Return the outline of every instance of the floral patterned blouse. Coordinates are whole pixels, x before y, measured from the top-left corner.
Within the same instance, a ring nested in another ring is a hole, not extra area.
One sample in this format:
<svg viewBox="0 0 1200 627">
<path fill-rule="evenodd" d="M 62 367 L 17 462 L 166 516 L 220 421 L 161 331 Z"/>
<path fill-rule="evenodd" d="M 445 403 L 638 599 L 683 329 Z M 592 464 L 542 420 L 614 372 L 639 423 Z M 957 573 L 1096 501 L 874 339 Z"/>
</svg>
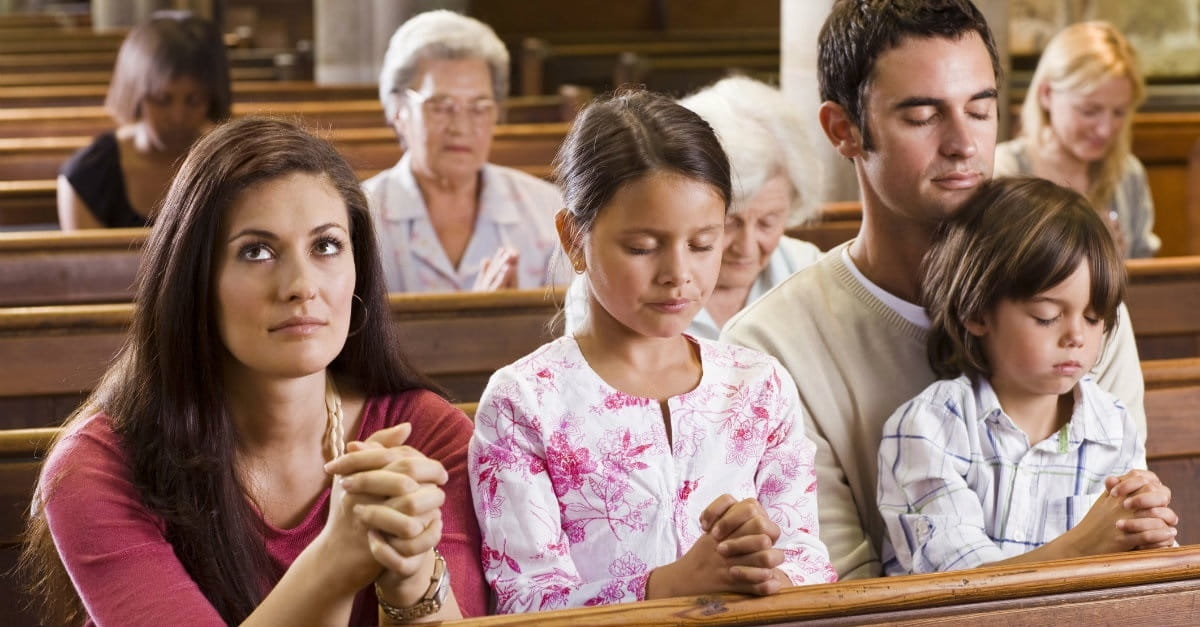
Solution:
<svg viewBox="0 0 1200 627">
<path fill-rule="evenodd" d="M 642 600 L 650 570 L 681 558 L 700 536 L 699 514 L 725 492 L 739 500 L 755 496 L 783 531 L 776 545 L 786 553 L 781 569 L 796 584 L 830 582 L 837 578 L 818 535 L 814 445 L 804 434 L 802 412 L 793 382 L 774 358 L 745 348 L 689 337 L 699 345 L 703 374 L 695 390 L 668 399 L 673 440 L 669 443 L 658 401 L 622 394 L 602 380 L 586 362 L 573 336 L 554 341 L 494 374 L 482 396 L 469 449 L 469 473 L 483 540 L 484 574 L 494 592 L 499 614 Z"/>
</svg>

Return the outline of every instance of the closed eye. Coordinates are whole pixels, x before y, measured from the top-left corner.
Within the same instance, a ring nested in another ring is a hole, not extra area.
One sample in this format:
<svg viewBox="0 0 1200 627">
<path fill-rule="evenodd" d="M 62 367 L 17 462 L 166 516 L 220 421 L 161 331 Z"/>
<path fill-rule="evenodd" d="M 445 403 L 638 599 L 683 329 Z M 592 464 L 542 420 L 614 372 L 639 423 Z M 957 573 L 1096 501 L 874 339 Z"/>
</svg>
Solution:
<svg viewBox="0 0 1200 627">
<path fill-rule="evenodd" d="M 1056 322 L 1062 315 L 1058 315 L 1051 318 L 1042 318 L 1035 316 L 1031 316 L 1035 319 L 1036 323 L 1042 326 L 1049 326 Z"/>
</svg>

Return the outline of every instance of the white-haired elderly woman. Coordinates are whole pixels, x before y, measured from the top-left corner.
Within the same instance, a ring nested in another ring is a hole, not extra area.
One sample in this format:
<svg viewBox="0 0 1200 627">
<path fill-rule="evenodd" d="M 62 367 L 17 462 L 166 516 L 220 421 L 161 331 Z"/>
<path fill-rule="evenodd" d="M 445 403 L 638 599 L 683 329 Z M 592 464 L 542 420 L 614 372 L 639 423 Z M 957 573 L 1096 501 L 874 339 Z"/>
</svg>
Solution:
<svg viewBox="0 0 1200 627">
<path fill-rule="evenodd" d="M 399 27 L 390 40 L 380 76 L 379 93 L 389 125 L 396 131 L 405 153 L 396 165 L 363 182 L 379 238 L 388 289 L 392 292 L 487 291 L 503 288 L 527 288 L 550 284 L 551 261 L 558 246 L 552 215 L 562 206 L 561 196 L 554 185 L 519 171 L 486 162 L 501 104 L 508 90 L 509 54 L 492 29 L 480 21 L 448 11 L 432 11 L 416 15 Z"/>
<path fill-rule="evenodd" d="M 758 298 L 788 276 L 815 261 L 823 253 L 813 244 L 783 235 L 787 227 L 804 221 L 814 214 L 819 196 L 820 173 L 804 120 L 776 88 L 746 77 L 729 77 L 679 101 L 711 124 L 728 156 L 732 172 L 734 197 L 726 219 L 721 269 L 715 287 L 704 309 L 694 318 L 687 331 L 690 335 L 716 340 L 723 326 L 741 309 Z M 571 283 L 565 302 L 566 328 L 569 333 L 580 327 L 586 312 L 588 282 L 584 273 Z"/>
</svg>

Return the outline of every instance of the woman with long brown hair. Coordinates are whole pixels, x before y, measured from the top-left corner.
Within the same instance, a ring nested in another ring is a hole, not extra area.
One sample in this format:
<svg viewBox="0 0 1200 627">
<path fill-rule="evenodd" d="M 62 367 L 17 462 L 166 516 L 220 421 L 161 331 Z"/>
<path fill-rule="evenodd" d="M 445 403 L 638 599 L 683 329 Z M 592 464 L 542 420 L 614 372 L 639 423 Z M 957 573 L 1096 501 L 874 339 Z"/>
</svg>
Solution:
<svg viewBox="0 0 1200 627">
<path fill-rule="evenodd" d="M 286 122 L 249 118 L 220 127 L 197 144 L 173 183 L 144 251 L 129 338 L 95 392 L 68 422 L 48 457 L 36 493 L 23 562 L 55 619 L 107 624 L 372 624 L 380 613 L 400 621 L 482 614 L 486 603 L 479 562 L 479 541 L 465 474 L 465 454 L 472 424 L 407 363 L 397 347 L 367 205 L 353 172 L 329 144 Z"/>
</svg>

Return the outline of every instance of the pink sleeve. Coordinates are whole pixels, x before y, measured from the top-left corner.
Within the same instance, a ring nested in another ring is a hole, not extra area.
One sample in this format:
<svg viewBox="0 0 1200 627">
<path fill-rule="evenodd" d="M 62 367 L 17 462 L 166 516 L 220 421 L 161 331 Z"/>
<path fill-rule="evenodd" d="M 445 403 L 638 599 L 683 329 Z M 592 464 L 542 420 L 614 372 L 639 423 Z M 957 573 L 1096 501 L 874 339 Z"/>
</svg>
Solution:
<svg viewBox="0 0 1200 627">
<path fill-rule="evenodd" d="M 46 464 L 40 484 L 50 486 L 42 507 L 56 548 L 88 613 L 95 625 L 162 624 L 225 625 L 220 617 L 182 566 L 163 534 L 163 522 L 143 505 L 131 481 L 127 462 L 106 424 L 93 421 L 57 445 Z"/>
<path fill-rule="evenodd" d="M 484 581 L 481 563 L 480 534 L 473 507 L 467 468 L 467 447 L 473 428 L 472 422 L 458 409 L 433 393 L 421 392 L 405 409 L 403 418 L 412 423 L 414 429 L 408 443 L 427 456 L 440 461 L 448 472 L 449 480 L 444 487 L 446 500 L 442 508 L 443 536 L 438 548 L 446 560 L 454 593 L 464 617 L 484 616 L 488 610 L 488 589 Z"/>
<path fill-rule="evenodd" d="M 817 486 L 814 462 L 816 446 L 804 433 L 804 418 L 793 379 L 776 363 L 763 387 L 764 393 L 775 393 L 774 410 L 771 415 L 775 420 L 774 429 L 768 436 L 766 449 L 760 462 L 756 479 L 759 500 L 771 519 L 781 527 L 781 534 L 776 546 L 785 552 L 785 561 L 779 568 L 797 585 L 834 582 L 838 576 L 830 562 L 827 549 L 819 538 L 818 529 Z"/>
</svg>

